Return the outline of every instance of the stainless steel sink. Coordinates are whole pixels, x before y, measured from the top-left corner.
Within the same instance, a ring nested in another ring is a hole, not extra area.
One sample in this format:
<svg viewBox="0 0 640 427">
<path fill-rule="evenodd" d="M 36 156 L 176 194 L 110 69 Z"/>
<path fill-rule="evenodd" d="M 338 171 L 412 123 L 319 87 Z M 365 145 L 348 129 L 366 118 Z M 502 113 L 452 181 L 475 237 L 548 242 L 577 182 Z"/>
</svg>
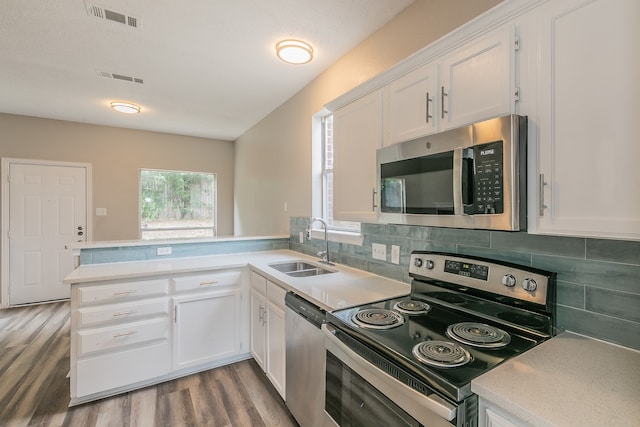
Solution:
<svg viewBox="0 0 640 427">
<path fill-rule="evenodd" d="M 315 276 L 325 274 L 334 273 L 335 271 L 328 268 L 322 267 L 302 261 L 291 261 L 287 262 L 269 264 L 270 267 L 279 271 L 292 277 L 304 277 Z"/>
</svg>

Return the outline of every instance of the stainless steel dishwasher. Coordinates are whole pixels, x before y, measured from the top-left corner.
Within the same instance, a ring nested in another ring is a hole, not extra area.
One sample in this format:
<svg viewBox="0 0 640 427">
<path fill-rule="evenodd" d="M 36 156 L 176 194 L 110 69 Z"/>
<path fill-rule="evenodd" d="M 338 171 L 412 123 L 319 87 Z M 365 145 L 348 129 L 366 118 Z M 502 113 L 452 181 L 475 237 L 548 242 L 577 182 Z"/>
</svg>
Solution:
<svg viewBox="0 0 640 427">
<path fill-rule="evenodd" d="M 285 296 L 286 310 L 286 405 L 301 427 L 319 427 L 325 425 L 327 418 L 324 411 L 325 391 L 325 349 L 324 336 L 320 328 L 325 319 L 326 312 L 303 298 L 290 292 Z"/>
</svg>

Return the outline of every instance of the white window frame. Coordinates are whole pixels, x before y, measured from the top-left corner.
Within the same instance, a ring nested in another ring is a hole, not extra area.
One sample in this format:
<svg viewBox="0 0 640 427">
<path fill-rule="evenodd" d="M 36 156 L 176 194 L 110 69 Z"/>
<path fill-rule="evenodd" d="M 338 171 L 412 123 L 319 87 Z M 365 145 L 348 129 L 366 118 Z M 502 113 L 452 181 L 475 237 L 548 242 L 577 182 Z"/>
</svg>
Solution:
<svg viewBox="0 0 640 427">
<path fill-rule="evenodd" d="M 323 109 L 322 111 L 314 115 L 312 119 L 312 197 L 313 201 L 312 206 L 313 217 L 328 218 L 327 211 L 328 205 L 326 184 L 328 174 L 332 173 L 332 169 L 326 169 L 325 148 L 325 121 L 326 117 L 331 115 L 330 111 Z M 362 245 L 363 239 L 361 232 L 360 223 L 354 223 L 358 225 L 352 228 L 341 226 L 331 221 L 328 222 L 329 234 L 329 240 L 332 241 L 357 245 Z M 311 232 L 312 237 L 318 239 L 324 239 L 324 231 L 321 227 L 319 222 L 316 222 Z"/>
<path fill-rule="evenodd" d="M 213 176 L 213 189 L 212 202 L 213 206 L 212 219 L 212 227 L 172 227 L 157 229 L 159 231 L 179 231 L 183 230 L 210 229 L 212 230 L 212 236 L 206 237 L 190 237 L 186 236 L 176 237 L 177 240 L 204 239 L 209 239 L 217 237 L 217 180 L 217 174 L 213 172 L 207 172 L 180 170 L 174 170 L 151 168 L 140 168 L 138 175 L 138 221 L 139 237 L 141 240 L 143 231 L 151 231 L 149 230 L 144 230 L 142 226 L 142 213 L 140 209 L 140 204 L 142 200 L 142 175 L 143 171 L 173 172 L 182 173 L 205 174 Z M 168 240 L 164 238 L 150 239 L 148 238 L 144 241 L 155 241 Z"/>
</svg>

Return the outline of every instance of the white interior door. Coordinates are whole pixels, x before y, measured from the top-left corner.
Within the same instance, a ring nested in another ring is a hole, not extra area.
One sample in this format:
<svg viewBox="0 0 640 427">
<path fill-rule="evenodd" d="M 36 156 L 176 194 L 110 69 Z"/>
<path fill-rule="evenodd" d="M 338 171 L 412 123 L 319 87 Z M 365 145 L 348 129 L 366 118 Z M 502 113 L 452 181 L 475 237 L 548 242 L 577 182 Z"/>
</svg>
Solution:
<svg viewBox="0 0 640 427">
<path fill-rule="evenodd" d="M 86 241 L 87 231 L 87 167 L 18 163 L 9 163 L 9 263 L 3 267 L 8 268 L 9 288 L 9 304 L 14 305 L 70 298 L 70 285 L 63 285 L 63 279 L 75 268 L 72 252 L 65 248 L 65 244 L 77 241 Z"/>
</svg>

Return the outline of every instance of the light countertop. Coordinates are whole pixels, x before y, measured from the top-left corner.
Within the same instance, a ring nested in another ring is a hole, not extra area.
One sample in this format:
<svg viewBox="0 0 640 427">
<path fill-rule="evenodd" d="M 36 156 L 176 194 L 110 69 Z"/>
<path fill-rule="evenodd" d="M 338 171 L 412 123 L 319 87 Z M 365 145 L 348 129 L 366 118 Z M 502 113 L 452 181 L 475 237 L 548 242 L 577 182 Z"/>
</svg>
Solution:
<svg viewBox="0 0 640 427">
<path fill-rule="evenodd" d="M 333 310 L 400 296 L 409 294 L 411 285 L 338 264 L 332 268 L 337 272 L 317 276 L 293 278 L 268 266 L 272 263 L 300 259 L 320 265 L 318 259 L 294 251 L 280 250 L 275 251 L 181 258 L 168 258 L 164 260 L 122 262 L 81 265 L 64 279 L 64 283 L 88 283 L 109 280 L 122 280 L 170 274 L 194 273 L 224 268 L 249 267 L 285 289 L 297 293 L 325 310 Z"/>
<path fill-rule="evenodd" d="M 636 427 L 640 425 L 640 352 L 568 332 L 564 332 L 496 368 L 472 381 L 472 391 L 532 426 L 584 427 L 591 426 L 631 426 Z"/>
</svg>

